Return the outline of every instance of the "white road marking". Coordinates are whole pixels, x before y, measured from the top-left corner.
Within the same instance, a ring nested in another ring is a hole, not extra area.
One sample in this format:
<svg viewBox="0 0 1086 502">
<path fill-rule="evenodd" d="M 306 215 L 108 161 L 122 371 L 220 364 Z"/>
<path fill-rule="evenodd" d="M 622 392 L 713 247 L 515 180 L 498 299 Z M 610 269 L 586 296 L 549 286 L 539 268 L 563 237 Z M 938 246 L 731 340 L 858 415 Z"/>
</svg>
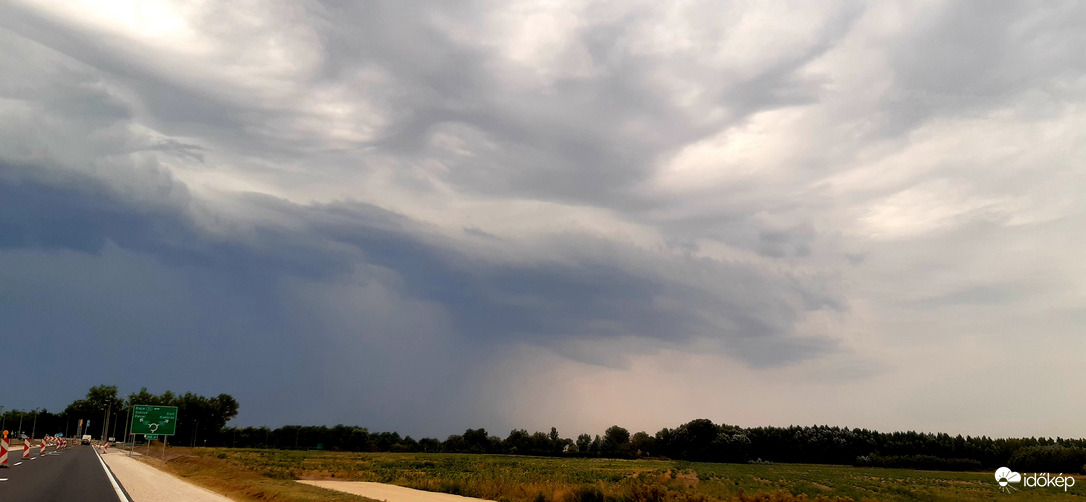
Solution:
<svg viewBox="0 0 1086 502">
<path fill-rule="evenodd" d="M 8 478 L 0 478 L 0 482 L 8 481 Z"/>
<path fill-rule="evenodd" d="M 129 502 L 129 500 L 121 489 L 112 472 L 108 468 L 102 459 L 100 454 L 95 451 L 97 458 L 110 481 L 113 487 L 118 498 L 122 502 Z"/>
<path fill-rule="evenodd" d="M 15 463 L 14 466 L 17 466 L 22 464 L 23 462 L 20 461 L 20 462 Z"/>
</svg>

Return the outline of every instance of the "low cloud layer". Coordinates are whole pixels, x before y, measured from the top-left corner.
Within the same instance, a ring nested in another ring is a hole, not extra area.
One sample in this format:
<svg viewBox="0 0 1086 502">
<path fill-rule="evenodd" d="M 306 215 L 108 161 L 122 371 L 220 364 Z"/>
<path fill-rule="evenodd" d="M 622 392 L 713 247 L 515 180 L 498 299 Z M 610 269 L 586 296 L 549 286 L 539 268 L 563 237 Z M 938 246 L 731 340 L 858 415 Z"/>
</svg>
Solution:
<svg viewBox="0 0 1086 502">
<path fill-rule="evenodd" d="M 1082 405 L 1063 401 L 1063 388 L 1084 375 L 1065 355 L 1083 348 L 1082 266 L 1074 251 L 1082 237 L 1083 63 L 1076 56 L 1086 12 L 1073 4 L 1033 6 L 882 4 L 683 5 L 581 3 L 314 4 L 10 4 L 0 9 L 0 73 L 17 77 L 0 84 L 0 332 L 34 357 L 19 358 L 16 370 L 46 376 L 12 390 L 10 407 L 57 407 L 97 383 L 235 395 L 241 404 L 240 424 L 347 423 L 440 436 L 471 426 L 600 429 L 615 422 L 649 430 L 699 416 L 746 425 L 812 422 L 972 433 L 1070 435 Z M 980 401 L 956 412 L 954 395 L 984 395 L 992 377 L 1053 389 L 996 414 Z M 666 412 L 647 410 L 639 393 L 668 404 Z"/>
</svg>

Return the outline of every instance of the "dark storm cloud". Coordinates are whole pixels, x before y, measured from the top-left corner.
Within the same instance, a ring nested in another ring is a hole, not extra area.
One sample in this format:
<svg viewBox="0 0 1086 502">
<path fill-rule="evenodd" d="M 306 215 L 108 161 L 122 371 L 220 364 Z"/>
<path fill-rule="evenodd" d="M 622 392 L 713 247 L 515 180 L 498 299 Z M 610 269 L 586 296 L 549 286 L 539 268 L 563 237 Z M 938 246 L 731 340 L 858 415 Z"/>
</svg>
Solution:
<svg viewBox="0 0 1086 502">
<path fill-rule="evenodd" d="M 1049 286 L 1056 304 L 1078 300 L 1059 295 L 1074 259 L 1054 254 L 1052 276 L 979 258 L 998 252 L 1027 263 L 1026 241 L 1048 252 L 1066 242 L 1039 226 L 1080 216 L 1075 160 L 1079 156 L 1085 11 L 1075 4 L 681 4 L 565 5 L 536 18 L 505 2 L 268 2 L 258 10 L 236 3 L 214 3 L 165 14 L 182 18 L 182 27 L 56 4 L 0 4 L 0 74 L 0 122 L 0 332 L 31 354 L 56 353 L 54 360 L 12 360 L 20 375 L 48 367 L 44 388 L 69 400 L 75 381 L 237 394 L 247 423 L 341 422 L 448 434 L 438 422 L 467 424 L 504 397 L 480 397 L 479 374 L 511 373 L 502 354 L 554 357 L 587 374 L 652 366 L 643 355 L 698 352 L 754 381 L 768 374 L 799 381 L 812 366 L 847 380 L 871 368 L 912 365 L 893 376 L 912 385 L 936 376 L 911 374 L 939 349 L 949 361 L 966 345 L 931 333 L 931 351 L 896 358 L 911 336 L 898 320 L 922 318 L 935 334 L 953 312 L 992 309 L 1031 318 Z M 981 234 L 962 233 L 971 221 L 984 221 Z M 28 404 L 36 387 L 14 386 Z M 927 394 L 897 382 L 893 392 Z"/>
<path fill-rule="evenodd" d="M 0 82 L 6 121 L 0 128 L 0 311 L 3 333 L 30 354 L 60 353 L 45 362 L 48 376 L 39 386 L 18 386 L 11 398 L 42 405 L 33 395 L 46 388 L 58 406 L 73 396 L 73 381 L 237 395 L 247 423 L 342 421 L 392 429 L 449 432 L 421 418 L 436 413 L 470 425 L 476 396 L 473 372 L 505 347 L 542 346 L 589 364 L 622 366 L 625 354 L 693 347 L 729 354 L 753 367 L 780 366 L 837 350 L 827 336 L 795 337 L 794 328 L 811 310 L 842 310 L 843 300 L 822 278 L 768 267 L 696 257 L 696 242 L 680 238 L 674 250 L 643 249 L 583 229 L 557 232 L 529 245 L 469 226 L 460 239 L 402 214 L 352 199 L 305 204 L 251 192 L 196 195 L 176 177 L 177 169 L 244 172 L 287 181 L 370 170 L 368 159 L 351 156 L 366 147 L 404 167 L 437 159 L 448 169 L 440 178 L 465 193 L 644 211 L 667 203 L 630 190 L 650 177 L 659 158 L 760 111 L 812 101 L 816 84 L 798 70 L 827 50 L 855 15 L 847 11 L 828 22 L 812 43 L 742 78 L 700 64 L 693 55 L 642 54 L 629 49 L 630 24 L 652 22 L 652 12 L 636 10 L 575 31 L 573 43 L 583 46 L 596 70 L 590 76 L 555 78 L 546 92 L 511 85 L 496 64 L 496 47 L 458 39 L 445 22 L 478 25 L 488 9 L 438 4 L 312 4 L 291 14 L 314 32 L 314 73 L 259 74 L 261 63 L 230 52 L 221 60 L 254 71 L 224 80 L 215 65 L 191 59 L 172 64 L 157 49 L 20 4 L 2 6 L 0 70 L 21 77 Z M 338 153 L 326 139 L 323 119 L 303 103 L 312 89 L 344 89 L 343 102 L 369 102 L 382 121 L 372 138 Z M 746 230 L 722 237 L 771 254 L 802 255 L 805 238 Z M 689 84 L 706 85 L 697 101 L 679 107 L 661 77 L 670 73 Z M 443 134 L 462 142 L 472 158 L 452 157 L 434 140 Z M 225 4 L 205 13 L 201 28 L 232 19 Z M 361 68 L 377 76 L 357 90 L 351 80 Z M 208 31 L 228 51 L 233 29 Z M 296 128 L 297 117 L 318 117 L 316 128 Z M 700 107 L 726 109 L 712 120 L 702 120 Z M 38 362 L 20 359 L 15 371 L 34 372 Z M 579 342 L 614 345 L 609 350 L 587 349 Z M 312 153 L 328 153 L 329 165 L 312 161 Z M 315 402 L 314 406 L 282 406 L 282 402 Z M 427 181 L 410 181 L 425 193 Z"/>
<path fill-rule="evenodd" d="M 710 260 L 676 257 L 672 266 L 678 269 L 672 278 L 636 267 L 655 259 L 586 235 L 567 234 L 561 247 L 593 250 L 576 263 L 489 261 L 462 252 L 421 223 L 364 203 L 336 203 L 302 207 L 279 199 L 252 194 L 245 201 L 256 214 L 277 214 L 301 223 L 290 227 L 254 226 L 242 240 L 208 234 L 190 217 L 192 201 L 182 194 L 175 206 L 150 207 L 128 200 L 100 181 L 81 174 L 42 176 L 43 169 L 3 164 L 0 204 L 0 246 L 7 248 L 65 249 L 94 254 L 110 243 L 132 252 L 149 255 L 171 266 L 208 268 L 243 283 L 255 281 L 254 288 L 266 287 L 280 276 L 295 276 L 310 280 L 333 280 L 360 264 L 391 270 L 409 296 L 443 305 L 455 323 L 455 331 L 469 339 L 539 341 L 581 336 L 635 336 L 665 340 L 697 338 L 720 339 L 726 347 L 732 339 L 784 339 L 795 316 L 792 299 L 813 309 L 841 306 L 827 293 L 808 281 L 777 279 L 743 267 L 724 265 Z M 762 363 L 806 357 L 802 347 L 794 354 L 777 346 L 763 354 L 747 343 L 748 355 Z M 744 287 L 744 291 L 734 293 L 718 286 L 686 283 L 693 272 Z M 164 183 L 185 195 L 184 186 L 151 173 L 149 184 Z M 697 312 L 715 309 L 713 322 Z M 660 298 L 670 299 L 671 307 L 657 305 Z"/>
<path fill-rule="evenodd" d="M 368 145 L 406 165 L 437 159 L 447 170 L 440 177 L 467 193 L 554 201 L 621 210 L 630 217 L 660 226 L 668 236 L 683 239 L 705 231 L 705 219 L 710 219 L 713 238 L 774 257 L 807 255 L 810 249 L 800 241 L 785 250 L 758 237 L 765 229 L 749 226 L 750 204 L 742 203 L 730 214 L 701 215 L 686 225 L 683 218 L 662 220 L 650 212 L 674 206 L 677 202 L 633 190 L 650 176 L 660 160 L 681 148 L 764 111 L 816 101 L 821 82 L 801 69 L 831 49 L 863 11 L 844 7 L 822 21 L 809 43 L 777 56 L 752 75 L 736 76 L 732 68 L 703 65 L 694 54 L 643 54 L 630 49 L 631 25 L 653 22 L 654 11 L 639 7 L 576 31 L 574 43 L 583 45 L 598 70 L 593 76 L 557 79 L 546 92 L 515 89 L 494 66 L 496 48 L 457 40 L 446 25 L 478 26 L 488 11 L 483 4 L 377 4 L 311 4 L 296 13 L 318 33 L 320 56 L 319 71 L 311 77 L 313 86 L 345 79 L 362 67 L 381 72 L 384 84 L 355 92 L 358 99 L 373 100 L 388 121 Z M 312 137 L 268 132 L 264 124 L 277 123 L 298 110 L 292 102 L 232 99 L 201 86 L 200 74 L 184 80 L 140 62 L 155 55 L 147 49 L 118 50 L 112 45 L 94 42 L 92 35 L 30 12 L 12 9 L 19 22 L 9 24 L 18 33 L 121 79 L 139 98 L 155 127 L 169 134 L 210 136 L 242 155 L 300 158 L 322 148 Z M 658 81 L 661 74 L 702 88 L 695 103 L 675 105 L 672 93 Z M 459 138 L 473 154 L 469 157 L 449 156 L 430 141 L 443 132 Z M 344 160 L 347 165 L 331 175 L 370 169 L 364 160 Z M 170 152 L 202 162 L 203 152 L 190 148 L 168 148 Z M 726 15 L 710 6 L 696 6 L 694 16 Z M 695 42 L 712 47 L 712 36 Z M 717 118 L 705 119 L 705 112 L 716 109 Z M 163 148 L 160 141 L 144 148 Z M 263 169 L 239 165 L 235 169 Z"/>
<path fill-rule="evenodd" d="M 56 347 L 91 345 L 77 357 L 103 361 L 121 354 L 138 354 L 96 374 L 124 385 L 176 386 L 175 374 L 187 385 L 209 389 L 242 365 L 246 375 L 231 377 L 228 387 L 270 420 L 299 420 L 309 415 L 273 410 L 260 396 L 270 387 L 296 400 L 317 391 L 333 399 L 344 382 L 397 375 L 403 381 L 352 387 L 357 396 L 394 402 L 402 395 L 432 395 L 436 401 L 403 404 L 397 412 L 414 413 L 464 395 L 465 369 L 484 360 L 494 347 L 523 343 L 555 347 L 576 339 L 641 338 L 647 346 L 668 346 L 701 340 L 759 366 L 801 360 L 833 349 L 827 339 L 792 339 L 788 333 L 804 309 L 838 308 L 831 295 L 815 284 L 706 260 L 678 257 L 670 260 L 671 275 L 648 270 L 656 258 L 584 235 L 565 235 L 553 248 L 593 250 L 576 262 L 486 260 L 466 252 L 416 221 L 363 203 L 342 203 L 302 206 L 258 194 L 242 197 L 252 214 L 275 215 L 291 224 L 258 224 L 228 236 L 204 230 L 194 216 L 198 205 L 180 184 L 153 170 L 132 170 L 127 176 L 169 195 L 158 205 L 137 201 L 88 175 L 7 163 L 0 164 L 0 258 L 4 265 L 5 331 L 34 353 Z M 377 309 L 348 293 L 353 288 L 377 288 L 395 297 L 389 305 L 416 304 L 401 316 L 433 318 L 419 325 L 403 325 L 392 310 Z M 419 367 L 408 376 L 387 365 L 408 355 Z M 610 359 L 571 354 L 588 362 L 612 364 Z M 296 307 L 303 298 L 315 299 L 310 309 Z M 149 366 L 144 355 L 166 356 Z M 362 320 L 351 312 L 370 312 Z M 394 416 L 382 418 L 395 427 Z"/>
</svg>

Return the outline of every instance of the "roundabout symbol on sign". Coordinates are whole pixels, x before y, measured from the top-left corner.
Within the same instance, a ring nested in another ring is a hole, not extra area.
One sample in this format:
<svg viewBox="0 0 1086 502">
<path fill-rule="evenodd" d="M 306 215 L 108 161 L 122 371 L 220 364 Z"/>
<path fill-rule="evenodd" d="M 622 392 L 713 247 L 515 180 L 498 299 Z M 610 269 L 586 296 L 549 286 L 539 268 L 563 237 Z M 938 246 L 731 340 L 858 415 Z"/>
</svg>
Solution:
<svg viewBox="0 0 1086 502">
<path fill-rule="evenodd" d="M 159 427 L 159 423 L 154 423 L 148 422 L 147 426 L 149 430 L 152 434 L 156 433 Z M 170 423 L 168 419 L 167 418 L 164 422 L 166 424 Z M 140 421 L 143 422 L 143 418 L 141 418 Z"/>
</svg>

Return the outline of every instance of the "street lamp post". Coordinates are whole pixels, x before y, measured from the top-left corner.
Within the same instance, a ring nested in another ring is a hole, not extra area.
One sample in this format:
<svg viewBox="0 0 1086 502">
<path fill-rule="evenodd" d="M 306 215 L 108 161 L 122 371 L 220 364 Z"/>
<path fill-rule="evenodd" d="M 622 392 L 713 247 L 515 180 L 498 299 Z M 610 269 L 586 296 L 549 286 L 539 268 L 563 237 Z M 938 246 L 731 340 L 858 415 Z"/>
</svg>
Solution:
<svg viewBox="0 0 1086 502">
<path fill-rule="evenodd" d="M 32 440 L 36 435 L 36 423 L 38 415 L 40 411 L 36 408 L 33 411 L 35 412 L 33 425 L 32 428 L 32 433 L 30 437 Z"/>
<path fill-rule="evenodd" d="M 132 396 L 131 393 L 128 397 L 128 400 L 126 410 L 125 437 L 124 438 L 125 444 L 128 441 L 131 422 L 129 418 L 129 415 L 132 409 Z M 129 454 L 130 457 L 133 449 L 134 451 L 134 439 L 133 439 L 131 448 Z"/>
<path fill-rule="evenodd" d="M 105 441 L 107 438 L 106 436 L 109 430 L 109 420 L 111 412 L 111 404 L 113 403 L 109 402 L 105 411 L 103 418 L 103 424 L 101 436 L 101 440 Z"/>
</svg>

